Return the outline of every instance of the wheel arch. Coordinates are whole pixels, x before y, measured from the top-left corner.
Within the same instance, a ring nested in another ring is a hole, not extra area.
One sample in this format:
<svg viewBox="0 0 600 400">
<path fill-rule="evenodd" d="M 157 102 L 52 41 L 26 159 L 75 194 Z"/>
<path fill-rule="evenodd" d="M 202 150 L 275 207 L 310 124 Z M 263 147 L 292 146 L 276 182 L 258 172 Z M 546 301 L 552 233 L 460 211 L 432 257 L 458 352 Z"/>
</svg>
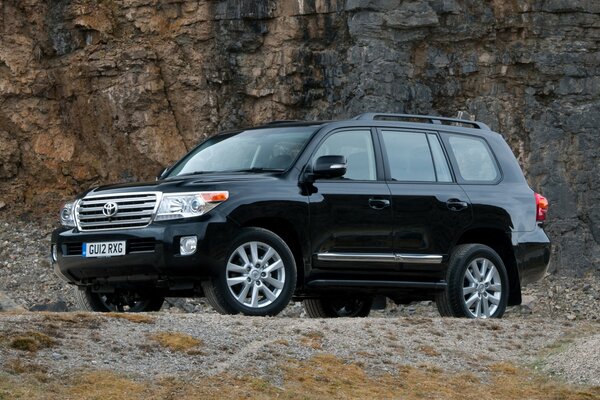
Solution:
<svg viewBox="0 0 600 400">
<path fill-rule="evenodd" d="M 485 228 L 481 227 L 468 230 L 463 233 L 455 245 L 468 244 L 482 244 L 488 246 L 498 253 L 505 265 L 508 274 L 509 282 L 509 291 L 508 304 L 509 306 L 521 304 L 521 292 L 520 279 L 516 259 L 514 253 L 512 243 L 509 234 L 500 229 L 494 228 Z"/>
</svg>

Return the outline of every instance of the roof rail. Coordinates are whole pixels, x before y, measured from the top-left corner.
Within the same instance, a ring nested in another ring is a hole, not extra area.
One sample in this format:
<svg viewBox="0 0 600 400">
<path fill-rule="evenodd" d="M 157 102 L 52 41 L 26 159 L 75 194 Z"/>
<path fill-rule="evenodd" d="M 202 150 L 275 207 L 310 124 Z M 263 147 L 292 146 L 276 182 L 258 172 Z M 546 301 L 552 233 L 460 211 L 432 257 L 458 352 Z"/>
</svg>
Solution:
<svg viewBox="0 0 600 400">
<path fill-rule="evenodd" d="M 381 120 L 400 121 L 422 123 L 426 123 L 442 125 L 456 125 L 485 130 L 491 130 L 486 124 L 480 122 L 467 120 L 456 118 L 451 118 L 435 116 L 429 116 L 406 114 L 384 113 L 362 113 L 353 118 L 355 120 Z"/>
<path fill-rule="evenodd" d="M 297 120 L 274 120 L 276 121 L 272 121 L 264 123 L 263 125 L 277 125 L 281 124 L 294 123 L 305 122 L 307 121 Z"/>
</svg>

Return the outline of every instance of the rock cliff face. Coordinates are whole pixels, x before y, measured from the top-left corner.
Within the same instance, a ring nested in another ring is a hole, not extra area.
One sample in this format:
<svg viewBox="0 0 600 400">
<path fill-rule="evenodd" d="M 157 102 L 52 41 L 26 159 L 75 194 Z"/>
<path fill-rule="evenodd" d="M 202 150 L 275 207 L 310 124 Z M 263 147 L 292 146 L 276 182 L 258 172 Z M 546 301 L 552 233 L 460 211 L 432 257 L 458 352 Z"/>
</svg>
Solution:
<svg viewBox="0 0 600 400">
<path fill-rule="evenodd" d="M 14 210 L 55 210 L 62 199 L 91 186 L 105 182 L 149 179 L 195 144 L 218 130 L 276 119 L 338 119 L 366 111 L 454 114 L 463 109 L 503 133 L 522 163 L 531 186 L 551 199 L 549 230 L 555 242 L 554 268 L 562 272 L 579 273 L 600 268 L 600 134 L 600 3 L 596 0 L 293 0 L 217 1 L 153 0 L 0 0 L 0 199 Z"/>
</svg>

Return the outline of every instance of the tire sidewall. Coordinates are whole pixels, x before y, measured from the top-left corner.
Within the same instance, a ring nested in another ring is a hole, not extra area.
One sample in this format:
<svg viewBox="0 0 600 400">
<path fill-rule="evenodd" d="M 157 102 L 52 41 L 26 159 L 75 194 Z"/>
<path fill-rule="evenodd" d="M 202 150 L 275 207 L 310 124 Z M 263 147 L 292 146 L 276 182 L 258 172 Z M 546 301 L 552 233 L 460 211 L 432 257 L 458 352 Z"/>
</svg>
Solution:
<svg viewBox="0 0 600 400">
<path fill-rule="evenodd" d="M 219 288 L 227 304 L 236 311 L 245 315 L 260 316 L 275 315 L 284 309 L 289 302 L 295 289 L 297 274 L 295 260 L 290 249 L 284 241 L 278 236 L 272 232 L 261 228 L 247 228 L 232 242 L 227 251 L 215 283 Z M 240 246 L 245 243 L 254 241 L 261 242 L 271 246 L 279 255 L 284 264 L 285 276 L 285 282 L 282 291 L 274 302 L 266 306 L 259 308 L 254 308 L 246 306 L 240 303 L 233 296 L 229 289 L 226 279 L 226 265 L 233 252 Z"/>
<path fill-rule="evenodd" d="M 500 302 L 496 311 L 488 318 L 500 318 L 504 313 L 507 306 L 509 291 L 509 284 L 508 275 L 504 263 L 498 254 L 494 250 L 487 246 L 483 245 L 474 245 L 460 258 L 460 267 L 458 268 L 454 277 L 454 287 L 456 291 L 455 295 L 462 310 L 462 315 L 468 318 L 473 318 L 470 313 L 466 305 L 462 292 L 465 273 L 470 263 L 476 259 L 481 258 L 485 258 L 491 261 L 497 269 L 500 277 L 502 288 Z"/>
<path fill-rule="evenodd" d="M 111 312 L 112 310 L 107 307 L 101 300 L 98 294 L 92 292 L 89 287 L 79 287 L 75 289 L 76 291 L 76 298 L 80 309 L 84 311 L 93 312 Z"/>
<path fill-rule="evenodd" d="M 372 304 L 372 299 L 365 297 L 349 297 L 343 300 L 332 298 L 323 298 L 323 305 L 330 313 L 336 317 L 346 317 L 350 318 L 361 317 L 367 317 L 370 312 Z M 341 305 L 348 306 L 349 304 L 354 302 L 358 302 L 358 308 L 348 315 L 340 315 L 339 310 L 337 306 Z"/>
</svg>

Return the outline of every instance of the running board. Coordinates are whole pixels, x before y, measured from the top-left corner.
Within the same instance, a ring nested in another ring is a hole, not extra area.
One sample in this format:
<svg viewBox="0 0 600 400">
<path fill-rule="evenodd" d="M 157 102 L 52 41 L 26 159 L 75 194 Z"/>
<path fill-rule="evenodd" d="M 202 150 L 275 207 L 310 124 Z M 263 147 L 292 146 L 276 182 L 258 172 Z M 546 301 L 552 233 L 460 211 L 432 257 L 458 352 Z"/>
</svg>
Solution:
<svg viewBox="0 0 600 400">
<path fill-rule="evenodd" d="M 402 281 L 390 281 L 368 280 L 340 280 L 320 279 L 308 282 L 308 286 L 313 287 L 357 287 L 380 288 L 405 288 L 428 289 L 445 289 L 448 283 L 444 282 L 424 282 Z"/>
</svg>

